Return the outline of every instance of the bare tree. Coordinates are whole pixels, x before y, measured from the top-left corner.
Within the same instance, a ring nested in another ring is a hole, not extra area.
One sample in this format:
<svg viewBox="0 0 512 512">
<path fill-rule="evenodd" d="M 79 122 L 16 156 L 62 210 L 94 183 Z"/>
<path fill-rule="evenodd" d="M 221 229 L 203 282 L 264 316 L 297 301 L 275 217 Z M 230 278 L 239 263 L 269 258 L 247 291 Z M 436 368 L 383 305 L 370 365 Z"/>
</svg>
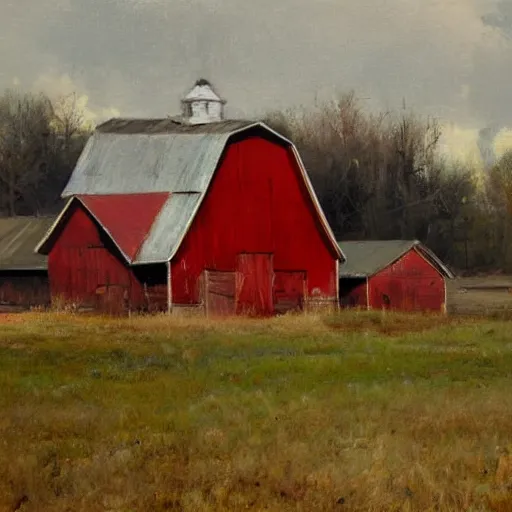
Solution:
<svg viewBox="0 0 512 512">
<path fill-rule="evenodd" d="M 340 100 L 310 108 L 271 114 L 266 121 L 293 140 L 298 147 L 327 217 L 339 240 L 359 238 L 367 239 L 418 238 L 430 243 L 434 250 L 460 264 L 460 254 L 451 250 L 453 237 L 459 226 L 458 217 L 462 215 L 462 200 L 463 195 L 473 195 L 473 185 L 467 172 L 449 172 L 444 161 L 437 155 L 441 131 L 435 120 L 424 120 L 409 112 L 370 114 L 363 111 L 355 93 L 341 95 Z"/>
<path fill-rule="evenodd" d="M 7 91 L 0 98 L 0 209 L 9 216 L 28 213 L 36 214 L 49 208 L 61 192 L 55 190 L 63 185 L 64 177 L 68 176 L 83 146 L 87 133 L 82 129 L 83 117 L 77 106 L 75 97 L 67 97 L 57 101 L 55 107 L 46 96 Z"/>
<path fill-rule="evenodd" d="M 47 140 L 50 133 L 50 125 L 53 114 L 52 106 L 49 100 L 44 96 L 22 95 L 9 91 L 0 98 L 0 181 L 5 192 L 8 215 L 15 215 L 17 200 L 29 201 L 30 194 L 29 189 L 36 189 L 42 179 L 44 166 L 48 153 Z"/>
<path fill-rule="evenodd" d="M 503 155 L 500 159 L 490 170 L 488 176 L 488 197 L 492 204 L 495 215 L 494 225 L 501 225 L 501 244 L 502 266 L 507 270 L 512 270 L 512 150 Z"/>
</svg>

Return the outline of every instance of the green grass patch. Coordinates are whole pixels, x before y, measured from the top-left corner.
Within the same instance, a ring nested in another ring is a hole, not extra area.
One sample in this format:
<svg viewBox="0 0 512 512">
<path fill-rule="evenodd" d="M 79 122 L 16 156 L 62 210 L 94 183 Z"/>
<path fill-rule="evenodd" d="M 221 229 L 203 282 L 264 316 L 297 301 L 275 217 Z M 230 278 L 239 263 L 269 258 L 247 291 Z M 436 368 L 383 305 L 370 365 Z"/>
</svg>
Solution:
<svg viewBox="0 0 512 512">
<path fill-rule="evenodd" d="M 325 316 L 293 316 L 263 320 L 227 319 L 223 321 L 153 317 L 114 319 L 56 314 L 29 314 L 11 318 L 0 326 L 0 510 L 285 510 L 512 510 L 512 396 L 509 390 L 512 371 L 512 330 L 506 321 L 356 312 Z"/>
</svg>

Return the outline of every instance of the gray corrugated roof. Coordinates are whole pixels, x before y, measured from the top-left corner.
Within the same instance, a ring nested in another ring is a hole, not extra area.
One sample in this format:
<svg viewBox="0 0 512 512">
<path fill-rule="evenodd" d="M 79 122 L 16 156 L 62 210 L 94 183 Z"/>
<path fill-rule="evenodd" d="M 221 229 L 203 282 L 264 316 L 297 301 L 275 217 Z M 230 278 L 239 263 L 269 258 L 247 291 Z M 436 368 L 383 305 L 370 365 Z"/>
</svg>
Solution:
<svg viewBox="0 0 512 512">
<path fill-rule="evenodd" d="M 26 217 L 0 218 L 0 270 L 47 270 L 47 257 L 34 252 L 34 249 L 39 241 L 44 236 L 51 226 L 55 218 L 56 217 Z"/>
<path fill-rule="evenodd" d="M 205 191 L 230 134 L 213 135 L 203 134 L 189 135 L 171 133 L 165 134 L 160 133 L 152 135 L 142 134 L 119 134 L 97 132 L 90 138 L 63 193 L 64 197 L 75 195 L 144 193 L 151 192 L 201 192 Z"/>
<path fill-rule="evenodd" d="M 133 264 L 146 264 L 156 262 L 167 261 L 171 255 L 175 253 L 193 217 L 201 197 L 201 194 L 172 194 L 169 198 L 156 219 L 147 238 L 143 244 Z M 173 222 L 168 222 L 170 218 Z"/>
<path fill-rule="evenodd" d="M 135 262 L 140 264 L 167 261 L 172 258 L 192 221 L 199 206 L 204 197 L 228 141 L 231 136 L 251 128 L 261 128 L 274 135 L 292 148 L 315 208 L 334 250 L 339 258 L 343 257 L 320 206 L 296 149 L 291 142 L 262 123 L 249 121 L 224 121 L 199 125 L 182 124 L 176 119 L 113 119 L 99 126 L 89 140 L 80 157 L 62 196 L 133 194 L 156 192 L 169 192 L 171 196 L 153 226 Z M 45 237 L 38 246 L 40 250 L 49 237 Z"/>
<path fill-rule="evenodd" d="M 181 122 L 179 116 L 162 119 L 112 119 L 100 125 L 96 128 L 96 132 L 105 133 L 128 134 L 188 134 L 228 134 L 241 129 L 254 125 L 255 121 L 241 120 L 227 120 L 213 123 L 209 123 L 198 125 L 192 125 Z"/>
<path fill-rule="evenodd" d="M 339 241 L 338 244 L 345 255 L 346 259 L 345 263 L 341 264 L 339 268 L 340 277 L 368 277 L 374 275 L 394 262 L 411 249 L 415 248 L 425 257 L 446 277 L 453 277 L 451 271 L 427 248 L 417 240 L 393 240 L 377 241 L 374 240 L 370 241 Z"/>
</svg>

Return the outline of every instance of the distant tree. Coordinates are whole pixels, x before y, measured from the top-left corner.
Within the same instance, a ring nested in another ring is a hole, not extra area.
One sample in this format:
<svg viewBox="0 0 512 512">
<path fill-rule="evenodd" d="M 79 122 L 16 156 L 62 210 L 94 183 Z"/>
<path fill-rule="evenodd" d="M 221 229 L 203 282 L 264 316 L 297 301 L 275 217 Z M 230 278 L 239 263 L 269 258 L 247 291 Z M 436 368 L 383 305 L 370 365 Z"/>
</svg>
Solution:
<svg viewBox="0 0 512 512">
<path fill-rule="evenodd" d="M 6 215 L 12 216 L 18 214 L 36 214 L 51 210 L 83 146 L 88 133 L 83 128 L 83 118 L 75 102 L 69 98 L 63 98 L 54 105 L 46 95 L 23 93 L 7 90 L 0 98 L 0 210 Z"/>
<path fill-rule="evenodd" d="M 494 224 L 495 228 L 499 226 L 501 246 L 502 266 L 508 271 L 512 271 L 512 150 L 505 153 L 489 171 L 488 180 L 488 198 L 491 203 L 493 212 L 495 213 Z"/>
<path fill-rule="evenodd" d="M 48 138 L 51 130 L 50 125 L 53 113 L 50 101 L 45 96 L 20 95 L 8 90 L 0 99 L 0 179 L 4 195 L 5 206 L 9 215 L 15 215 L 18 201 L 30 202 L 30 189 L 36 189 L 40 183 L 44 172 L 44 167 L 48 157 Z"/>
<path fill-rule="evenodd" d="M 478 224 L 474 198 L 476 191 L 471 170 L 464 167 L 456 169 L 449 168 L 439 154 L 440 127 L 435 121 L 422 119 L 408 111 L 369 114 L 362 109 L 354 91 L 341 96 L 338 100 L 309 109 L 301 109 L 270 113 L 265 122 L 294 141 L 301 154 L 321 204 L 338 240 L 365 239 L 417 238 L 428 244 L 435 252 L 457 267 L 464 268 L 466 261 L 477 260 L 476 256 L 468 253 L 473 249 L 467 238 Z"/>
<path fill-rule="evenodd" d="M 438 193 L 438 163 L 436 159 L 436 151 L 440 133 L 439 127 L 433 122 L 424 123 L 411 114 L 396 117 L 388 113 L 377 115 L 366 114 L 361 108 L 355 94 L 352 92 L 341 96 L 339 100 L 308 111 L 304 110 L 294 113 L 274 113 L 268 117 L 267 122 L 294 140 L 301 152 L 322 205 L 330 222 L 338 236 L 377 237 L 413 237 L 428 230 L 428 219 L 425 215 L 426 204 L 432 203 Z"/>
</svg>

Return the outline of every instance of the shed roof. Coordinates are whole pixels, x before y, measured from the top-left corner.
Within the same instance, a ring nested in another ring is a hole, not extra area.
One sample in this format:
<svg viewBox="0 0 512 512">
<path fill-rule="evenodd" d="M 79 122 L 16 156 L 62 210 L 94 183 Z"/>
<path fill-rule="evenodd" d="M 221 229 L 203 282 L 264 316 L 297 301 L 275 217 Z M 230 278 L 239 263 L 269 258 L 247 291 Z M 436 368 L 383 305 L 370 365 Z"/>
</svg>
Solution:
<svg viewBox="0 0 512 512">
<path fill-rule="evenodd" d="M 360 278 L 373 276 L 399 259 L 405 254 L 411 250 L 416 250 L 440 272 L 445 277 L 450 278 L 454 277 L 452 273 L 433 252 L 417 240 L 383 240 L 381 241 L 374 240 L 370 241 L 339 241 L 338 243 L 346 257 L 345 263 L 341 264 L 339 273 L 340 277 L 345 277 Z"/>
<path fill-rule="evenodd" d="M 183 124 L 172 118 L 162 119 L 113 119 L 97 127 L 83 151 L 62 196 L 67 197 L 76 196 L 163 193 L 171 194 L 156 219 L 143 245 L 132 263 L 136 264 L 165 262 L 173 257 L 192 222 L 204 198 L 228 141 L 233 136 L 251 129 L 263 130 L 291 149 L 297 162 L 311 199 L 333 251 L 342 260 L 344 255 L 339 248 L 318 201 L 297 150 L 291 142 L 263 123 L 248 121 L 223 121 L 201 125 Z M 50 232 L 36 250 L 47 251 Z"/>
<path fill-rule="evenodd" d="M 47 270 L 47 257 L 43 255 L 34 253 L 34 248 L 38 242 L 45 234 L 52 224 L 55 218 L 54 216 L 42 217 L 22 216 L 10 218 L 0 218 L 0 270 Z"/>
</svg>

